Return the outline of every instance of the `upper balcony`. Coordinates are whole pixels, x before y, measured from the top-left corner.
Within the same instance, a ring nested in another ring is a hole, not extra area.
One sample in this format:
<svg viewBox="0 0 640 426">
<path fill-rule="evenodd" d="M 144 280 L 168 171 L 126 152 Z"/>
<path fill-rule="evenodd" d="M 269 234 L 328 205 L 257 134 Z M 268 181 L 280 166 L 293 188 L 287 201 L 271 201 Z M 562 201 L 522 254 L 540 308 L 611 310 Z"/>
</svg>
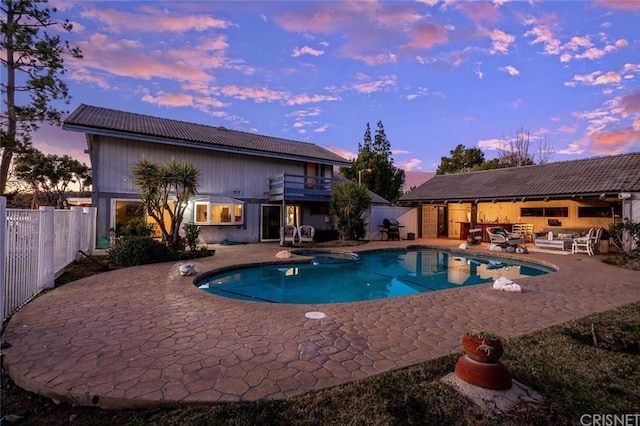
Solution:
<svg viewBox="0 0 640 426">
<path fill-rule="evenodd" d="M 338 178 L 304 175 L 295 175 L 284 173 L 269 179 L 269 193 L 268 198 L 270 202 L 281 201 L 300 201 L 323 202 L 329 202 L 333 185 L 342 180 Z"/>
</svg>

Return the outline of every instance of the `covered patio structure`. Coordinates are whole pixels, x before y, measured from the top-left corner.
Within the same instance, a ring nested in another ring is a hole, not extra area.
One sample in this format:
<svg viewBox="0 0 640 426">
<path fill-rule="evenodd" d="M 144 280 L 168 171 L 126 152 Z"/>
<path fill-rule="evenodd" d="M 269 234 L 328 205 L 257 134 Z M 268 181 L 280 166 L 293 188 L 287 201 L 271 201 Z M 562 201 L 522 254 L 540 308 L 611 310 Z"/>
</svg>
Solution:
<svg viewBox="0 0 640 426">
<path fill-rule="evenodd" d="M 507 230 L 534 234 L 543 232 L 565 233 L 597 227 L 608 229 L 611 224 L 626 219 L 636 222 L 640 221 L 640 153 L 618 155 L 511 168 L 443 175 L 437 175 L 399 199 L 402 204 L 418 207 L 418 230 L 420 238 L 439 238 L 466 239 L 470 229 L 482 228 L 483 241 L 488 241 L 487 227 L 501 226 Z"/>
</svg>

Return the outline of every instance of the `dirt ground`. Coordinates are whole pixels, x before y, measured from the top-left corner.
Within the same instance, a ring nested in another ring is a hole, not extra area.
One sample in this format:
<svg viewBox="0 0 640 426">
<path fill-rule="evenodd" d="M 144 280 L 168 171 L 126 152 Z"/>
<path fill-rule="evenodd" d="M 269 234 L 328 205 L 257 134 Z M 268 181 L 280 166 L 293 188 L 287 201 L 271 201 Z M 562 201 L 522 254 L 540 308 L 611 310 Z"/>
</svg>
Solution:
<svg viewBox="0 0 640 426">
<path fill-rule="evenodd" d="M 16 385 L 6 373 L 3 365 L 1 374 L 0 411 L 2 418 L 2 426 L 14 424 L 25 425 L 62 425 L 67 424 L 86 425 L 109 424 L 109 420 L 114 414 L 100 409 L 89 407 L 76 407 L 63 403 L 57 403 L 49 399 L 24 390 Z"/>
</svg>

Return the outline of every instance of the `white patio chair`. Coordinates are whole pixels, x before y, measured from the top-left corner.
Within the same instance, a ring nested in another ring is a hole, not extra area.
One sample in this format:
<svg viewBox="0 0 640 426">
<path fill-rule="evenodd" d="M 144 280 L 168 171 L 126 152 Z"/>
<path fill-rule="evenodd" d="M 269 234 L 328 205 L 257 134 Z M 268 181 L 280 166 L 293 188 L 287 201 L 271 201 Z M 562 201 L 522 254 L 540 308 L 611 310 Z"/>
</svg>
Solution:
<svg viewBox="0 0 640 426">
<path fill-rule="evenodd" d="M 283 229 L 282 226 L 280 230 L 281 242 L 282 244 L 286 243 L 290 243 L 294 246 L 296 239 L 298 231 L 298 230 L 295 226 L 291 225 L 286 225 Z"/>
<path fill-rule="evenodd" d="M 603 233 L 603 229 L 602 227 L 598 227 L 594 232 L 593 236 L 592 237 L 592 252 L 595 253 L 599 253 L 599 247 L 601 238 Z"/>
<path fill-rule="evenodd" d="M 595 228 L 590 228 L 586 236 L 582 237 L 574 238 L 572 246 L 572 254 L 582 253 L 586 253 L 590 256 L 594 255 L 593 246 L 593 241 L 595 230 Z"/>
<path fill-rule="evenodd" d="M 307 242 L 312 242 L 314 237 L 315 231 L 315 230 L 312 226 L 308 225 L 302 225 L 297 228 L 298 240 L 300 244 Z"/>
</svg>

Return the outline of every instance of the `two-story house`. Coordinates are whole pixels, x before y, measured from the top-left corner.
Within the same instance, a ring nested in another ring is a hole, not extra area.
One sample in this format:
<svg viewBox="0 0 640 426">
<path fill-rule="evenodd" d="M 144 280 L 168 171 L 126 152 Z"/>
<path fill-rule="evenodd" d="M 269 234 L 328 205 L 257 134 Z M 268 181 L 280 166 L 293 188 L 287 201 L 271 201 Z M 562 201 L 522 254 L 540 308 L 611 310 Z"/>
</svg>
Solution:
<svg viewBox="0 0 640 426">
<path fill-rule="evenodd" d="M 201 239 L 210 244 L 227 240 L 244 242 L 275 241 L 280 240 L 280 229 L 284 224 L 309 225 L 321 230 L 330 228 L 329 202 L 332 186 L 339 180 L 334 173 L 334 168 L 350 165 L 349 161 L 315 144 L 231 130 L 220 126 L 211 126 L 150 116 L 82 104 L 64 121 L 63 130 L 85 132 L 92 170 L 92 205 L 97 207 L 97 238 L 108 238 L 110 229 L 117 229 L 135 218 L 143 215 L 140 198 L 132 176 L 132 165 L 144 158 L 156 163 L 166 162 L 173 157 L 198 167 L 201 173 L 197 197 L 190 201 L 185 220 L 201 226 Z"/>
</svg>

